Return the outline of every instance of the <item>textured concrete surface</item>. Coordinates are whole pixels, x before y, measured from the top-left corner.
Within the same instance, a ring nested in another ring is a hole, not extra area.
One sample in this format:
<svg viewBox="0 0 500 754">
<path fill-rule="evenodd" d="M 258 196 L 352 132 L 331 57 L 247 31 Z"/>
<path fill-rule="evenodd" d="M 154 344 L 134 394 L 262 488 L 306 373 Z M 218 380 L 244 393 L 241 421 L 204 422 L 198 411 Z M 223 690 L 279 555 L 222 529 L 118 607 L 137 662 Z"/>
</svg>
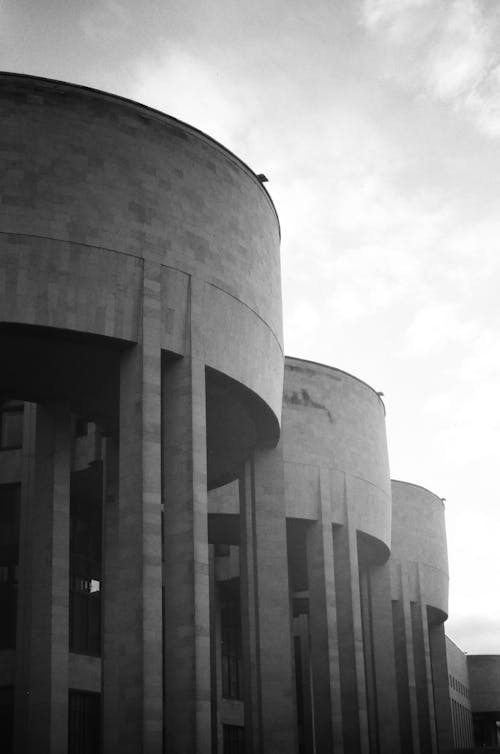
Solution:
<svg viewBox="0 0 500 754">
<path fill-rule="evenodd" d="M 444 507 L 442 500 L 438 496 L 418 485 L 392 480 L 392 537 L 393 541 L 391 559 L 393 563 L 403 562 L 407 564 L 409 578 L 410 600 L 422 599 L 424 604 L 431 606 L 441 611 L 443 621 L 447 615 L 448 607 L 448 586 L 449 582 Z M 420 574 L 416 572 L 418 563 Z M 392 596 L 397 599 L 397 593 Z"/>
<path fill-rule="evenodd" d="M 287 357 L 286 362 L 283 404 L 284 417 L 282 438 L 285 469 L 287 512 L 288 517 L 318 519 L 318 468 L 326 469 L 330 477 L 330 494 L 331 522 L 345 524 L 344 494 L 346 497 L 355 529 L 367 533 L 386 545 L 386 556 L 390 545 L 391 527 L 391 497 L 384 410 L 382 402 L 376 392 L 360 380 L 335 368 Z"/>
<path fill-rule="evenodd" d="M 392 522 L 392 549 L 390 562 L 396 656 L 396 667 L 398 678 L 398 700 L 402 740 L 416 753 L 446 751 L 453 746 L 449 699 L 446 675 L 446 650 L 442 625 L 447 616 L 448 602 L 448 570 L 443 501 L 421 486 L 392 480 L 393 515 Z"/>
<path fill-rule="evenodd" d="M 446 643 L 446 650 L 447 672 L 446 683 L 448 687 L 448 697 L 451 708 L 451 722 L 453 730 L 453 739 L 455 747 L 472 747 L 474 743 L 472 714 L 467 655 L 448 637 L 443 637 Z M 432 638 L 433 627 L 430 632 Z"/>
<path fill-rule="evenodd" d="M 470 686 L 471 704 L 473 712 L 496 712 L 500 714 L 500 655 L 467 655 L 467 662 Z"/>
<path fill-rule="evenodd" d="M 61 329 L 72 350 L 71 362 L 76 365 L 90 342 L 99 344 L 103 374 L 106 354 L 113 353 L 108 390 L 119 407 L 111 410 L 105 464 L 103 660 L 85 664 L 72 658 L 55 640 L 45 612 L 51 609 L 63 633 L 68 622 L 68 541 L 63 520 L 32 551 L 24 545 L 22 571 L 30 581 L 46 577 L 27 568 L 26 560 L 46 549 L 55 575 L 49 590 L 40 585 L 40 597 L 19 600 L 28 618 L 42 622 L 38 641 L 47 643 L 50 669 L 37 670 L 43 656 L 30 647 L 32 628 L 16 661 L 16 677 L 37 676 L 30 704 L 43 706 L 48 715 L 37 714 L 27 751 L 33 750 L 35 740 L 51 740 L 54 753 L 66 745 L 67 692 L 70 675 L 83 689 L 94 690 L 101 677 L 103 695 L 104 751 L 160 752 L 163 729 L 172 751 L 203 752 L 210 746 L 210 714 L 205 369 L 209 367 L 236 381 L 245 395 L 249 423 L 255 409 L 266 416 L 263 440 L 276 437 L 281 413 L 283 365 L 278 221 L 271 200 L 255 174 L 225 148 L 186 124 L 137 104 L 85 88 L 26 76 L 2 74 L 0 80 L 1 143 L 0 148 L 0 322 L 9 325 L 9 348 L 26 355 L 41 331 L 29 330 L 31 340 L 16 339 L 27 332 L 11 326 L 42 327 L 49 356 L 42 385 L 24 363 L 23 390 L 43 401 L 50 390 L 65 392 L 76 375 L 65 363 L 69 352 L 60 339 Z M 72 409 L 93 419 L 91 395 L 79 402 L 77 389 L 67 392 Z M 67 517 L 54 492 L 41 531 L 52 523 L 52 511 Z M 162 705 L 162 640 L 166 649 L 166 706 Z M 90 393 L 100 390 L 98 359 L 94 362 Z M 166 630 L 162 637 L 162 568 L 165 584 Z M 18 453 L 10 472 L 18 479 L 25 476 Z M 163 504 L 165 563 L 162 567 L 161 517 Z M 50 489 L 38 472 L 35 488 Z M 19 375 L 9 373 L 9 390 Z M 68 434 L 65 451 L 69 455 L 72 445 Z"/>
<path fill-rule="evenodd" d="M 0 78 L 0 111 L 2 120 L 0 237 L 2 260 L 0 279 L 0 319 L 105 335 L 131 341 L 140 340 L 144 263 L 148 261 L 160 267 L 164 291 L 160 297 L 161 343 L 163 348 L 183 353 L 182 333 L 186 307 L 185 293 L 188 277 L 194 272 L 204 280 L 204 320 L 207 364 L 237 379 L 258 394 L 280 415 L 283 366 L 278 222 L 270 198 L 254 174 L 231 153 L 195 129 L 148 108 L 100 92 L 33 77 L 3 74 Z"/>
<path fill-rule="evenodd" d="M 68 688 L 102 693 L 103 754 L 168 751 L 174 754 L 207 754 L 223 743 L 223 725 L 244 726 L 247 754 L 294 754 L 300 734 L 304 754 L 444 754 L 454 742 L 466 743 L 465 704 L 450 677 L 465 687 L 463 662 L 446 652 L 443 624 L 447 614 L 448 574 L 443 504 L 435 495 L 416 485 L 389 480 L 384 407 L 379 394 L 362 381 L 338 369 L 292 358 L 286 360 L 284 393 L 278 223 L 270 197 L 252 171 L 226 149 L 192 127 L 143 106 L 85 88 L 15 74 L 0 74 L 0 323 L 5 365 L 0 374 L 0 392 L 39 403 L 25 405 L 25 447 L 0 453 L 0 484 L 21 482 L 20 557 L 16 649 L 0 653 L 0 684 L 16 683 L 16 754 L 63 754 L 67 748 Z M 99 461 L 103 468 L 102 657 L 69 653 L 69 521 L 70 471 Z M 221 629 L 216 608 L 218 582 L 228 582 L 240 597 L 242 625 L 243 700 L 221 698 Z M 477 705 L 500 710 L 498 658 L 471 658 Z M 77 419 L 92 423 L 85 440 L 76 436 Z M 230 546 L 228 558 L 216 557 L 214 543 Z M 283 412 L 283 432 L 277 448 L 279 421 Z M 299 696 L 303 726 L 297 731 Z"/>
</svg>

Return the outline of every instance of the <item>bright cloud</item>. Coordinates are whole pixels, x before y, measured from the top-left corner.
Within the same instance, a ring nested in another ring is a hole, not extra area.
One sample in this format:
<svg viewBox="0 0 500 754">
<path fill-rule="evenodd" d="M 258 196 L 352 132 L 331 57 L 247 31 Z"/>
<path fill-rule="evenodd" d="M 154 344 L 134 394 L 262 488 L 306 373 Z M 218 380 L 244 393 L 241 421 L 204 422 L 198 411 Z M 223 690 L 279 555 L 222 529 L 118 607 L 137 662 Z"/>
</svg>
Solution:
<svg viewBox="0 0 500 754">
<path fill-rule="evenodd" d="M 82 14 L 80 18 L 80 24 L 85 36 L 92 40 L 97 42 L 112 43 L 126 38 L 131 30 L 132 22 L 131 15 L 123 3 L 118 0 L 91 0 L 82 6 Z"/>
<path fill-rule="evenodd" d="M 500 53 L 497 42 L 500 31 L 500 15 L 494 5 L 476 0 L 403 0 L 365 0 L 362 9 L 362 23 L 372 36 L 388 48 L 385 57 L 385 73 L 403 85 L 450 103 L 456 110 L 471 119 L 479 129 L 491 136 L 500 136 Z"/>
</svg>

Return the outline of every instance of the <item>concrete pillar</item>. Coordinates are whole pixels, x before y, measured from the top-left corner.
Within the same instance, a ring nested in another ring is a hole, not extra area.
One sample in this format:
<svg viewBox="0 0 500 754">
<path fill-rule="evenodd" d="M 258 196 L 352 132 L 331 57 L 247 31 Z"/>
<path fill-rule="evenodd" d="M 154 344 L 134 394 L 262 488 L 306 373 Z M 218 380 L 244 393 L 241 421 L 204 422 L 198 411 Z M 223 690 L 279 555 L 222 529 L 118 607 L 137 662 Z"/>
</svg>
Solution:
<svg viewBox="0 0 500 754">
<path fill-rule="evenodd" d="M 343 740 L 337 612 L 333 542 L 333 533 L 331 520 L 329 479 L 327 470 L 320 469 L 320 495 L 318 520 L 309 527 L 306 540 L 309 596 L 309 614 L 311 645 L 311 656 L 314 708 L 313 707 L 315 744 L 317 753 L 336 751 L 336 754 L 344 751 Z"/>
<path fill-rule="evenodd" d="M 399 754 L 401 750 L 399 732 L 398 700 L 394 644 L 392 639 L 393 635 L 393 621 L 391 599 L 390 567 L 388 563 L 381 565 L 371 566 L 368 573 L 371 608 L 371 638 L 373 650 L 373 659 L 375 678 L 378 738 L 379 754 Z"/>
<path fill-rule="evenodd" d="M 359 573 L 357 551 L 357 532 L 349 517 L 348 505 L 346 505 L 346 524 L 335 528 L 334 533 L 334 547 L 335 581 L 337 600 L 340 675 L 342 698 L 342 713 L 345 751 L 351 754 L 369 754 L 368 722 L 361 611 Z"/>
<path fill-rule="evenodd" d="M 359 564 L 360 600 L 362 627 L 364 662 L 366 689 L 366 697 L 369 743 L 369 752 L 376 752 L 378 747 L 378 706 L 377 701 L 372 622 L 371 605 L 371 592 L 368 568 L 364 565 Z"/>
<path fill-rule="evenodd" d="M 210 611 L 210 647 L 211 673 L 211 717 L 212 739 L 212 754 L 222 753 L 223 742 L 221 716 L 222 686 L 221 630 L 221 615 L 218 584 L 216 580 L 215 565 L 214 545 L 209 545 L 209 552 Z"/>
<path fill-rule="evenodd" d="M 163 393 L 164 435 L 164 491 L 165 495 L 164 530 L 165 605 L 165 663 L 164 670 L 165 692 L 165 751 L 182 754 L 202 754 L 210 752 L 211 740 L 209 582 L 207 499 L 205 368 L 203 348 L 203 282 L 192 278 L 188 347 L 186 355 L 180 360 L 166 364 Z"/>
<path fill-rule="evenodd" d="M 244 688 L 245 730 L 245 751 L 254 754 L 262 751 L 261 686 L 258 629 L 258 592 L 257 569 L 255 561 L 256 543 L 256 534 L 254 501 L 254 476 L 253 461 L 247 461 L 240 482 L 239 494 L 240 500 L 240 577 L 242 628 L 243 676 Z"/>
<path fill-rule="evenodd" d="M 311 658 L 311 647 L 309 623 L 309 614 L 300 614 L 294 620 L 294 640 L 300 648 L 300 657 L 295 656 L 296 685 L 300 687 L 300 692 L 302 696 L 303 718 L 303 733 L 302 746 L 305 754 L 315 754 L 316 750 L 315 741 L 314 716 L 313 685 Z"/>
<path fill-rule="evenodd" d="M 35 404 L 25 403 L 23 425 L 23 440 L 21 470 L 21 481 L 19 540 L 18 593 L 17 608 L 16 653 L 15 676 L 15 689 L 14 750 L 15 754 L 23 754 L 28 751 L 28 727 L 30 711 L 30 676 L 32 601 L 32 575 L 33 571 L 32 548 L 33 517 L 36 447 L 36 428 L 37 408 Z"/>
<path fill-rule="evenodd" d="M 245 669 L 247 680 L 245 699 L 245 717 L 248 753 L 285 754 L 296 751 L 296 727 L 292 665 L 291 638 L 283 468 L 281 448 L 257 451 L 252 462 L 246 465 L 240 505 L 242 526 L 241 539 L 241 570 L 244 625 L 243 633 Z"/>
<path fill-rule="evenodd" d="M 417 685 L 415 669 L 416 667 L 416 658 L 414 648 L 413 626 L 412 621 L 409 584 L 409 576 L 406 564 L 401 563 L 400 568 L 401 590 L 401 605 L 403 616 L 403 622 L 406 656 L 406 669 L 408 680 L 409 708 L 410 714 L 411 741 L 414 754 L 419 754 L 420 750 L 420 732 L 418 714 Z"/>
<path fill-rule="evenodd" d="M 162 613 L 161 546 L 161 364 L 159 312 L 160 304 L 160 265 L 144 262 L 142 342 L 124 352 L 121 359 L 120 380 L 119 476 L 118 481 L 119 579 L 118 583 L 120 628 L 119 655 L 119 750 L 124 754 L 159 754 L 162 746 L 162 672 L 161 667 L 162 645 L 161 619 Z"/>
<path fill-rule="evenodd" d="M 411 602 L 410 607 L 412 626 L 413 644 L 418 717 L 420 746 L 422 750 L 431 754 L 437 754 L 437 743 L 435 719 L 430 647 L 429 642 L 427 612 L 421 582 L 422 576 L 419 564 L 417 564 L 417 591 L 418 601 Z"/>
<path fill-rule="evenodd" d="M 120 655 L 120 641 L 121 621 L 119 580 L 120 568 L 118 487 L 118 449 L 116 441 L 107 437 L 104 444 L 103 463 L 103 538 L 102 590 L 102 732 L 103 750 L 105 754 L 113 754 L 118 751 L 119 727 L 117 722 L 120 718 L 120 675 L 119 671 Z"/>
<path fill-rule="evenodd" d="M 30 571 L 30 578 L 24 585 L 23 626 L 18 627 L 24 634 L 24 646 L 18 649 L 25 652 L 27 661 L 23 674 L 24 686 L 19 690 L 15 750 L 24 754 L 65 754 L 67 750 L 68 732 L 69 557 L 69 545 L 71 426 L 69 408 L 58 404 L 37 407 L 34 471 L 34 484 L 24 499 L 25 509 L 23 516 L 30 516 L 30 526 L 23 522 L 23 558 L 28 560 L 22 574 L 23 579 Z M 29 597 L 25 589 L 29 583 L 31 590 Z"/>
</svg>

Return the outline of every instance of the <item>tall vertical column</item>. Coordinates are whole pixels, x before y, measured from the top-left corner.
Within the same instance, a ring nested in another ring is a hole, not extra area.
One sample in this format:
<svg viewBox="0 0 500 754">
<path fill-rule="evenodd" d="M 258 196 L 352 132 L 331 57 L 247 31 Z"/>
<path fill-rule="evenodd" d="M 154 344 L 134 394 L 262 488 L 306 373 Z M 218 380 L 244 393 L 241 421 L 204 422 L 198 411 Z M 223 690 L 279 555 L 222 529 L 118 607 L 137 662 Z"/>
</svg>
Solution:
<svg viewBox="0 0 500 754">
<path fill-rule="evenodd" d="M 390 568 L 388 563 L 381 565 L 370 566 L 369 577 L 371 612 L 371 638 L 373 649 L 373 660 L 375 676 L 379 754 L 398 754 L 401 750 L 399 737 L 398 700 L 394 644 L 392 640 L 393 632 L 393 621 L 391 599 Z"/>
<path fill-rule="evenodd" d="M 291 628 L 289 597 L 283 466 L 280 448 L 256 451 L 253 464 L 246 465 L 246 477 L 251 472 L 251 479 L 246 478 L 240 503 L 242 525 L 241 548 L 241 572 L 244 622 L 249 621 L 243 628 L 245 674 L 249 676 L 245 698 L 245 718 L 248 751 L 252 753 L 286 754 L 296 751 L 296 724 L 294 706 L 294 689 L 292 673 Z"/>
<path fill-rule="evenodd" d="M 443 623 L 429 626 L 429 638 L 431 657 L 432 672 L 437 739 L 439 752 L 446 752 L 453 747 L 453 730 L 451 712 L 445 633 Z"/>
<path fill-rule="evenodd" d="M 104 442 L 103 507 L 103 552 L 102 607 L 102 653 L 101 657 L 102 677 L 102 731 L 103 751 L 107 754 L 113 754 L 120 749 L 118 743 L 120 729 L 120 643 L 121 619 L 119 582 L 120 572 L 118 482 L 118 464 L 119 454 L 116 440 L 107 437 Z"/>
<path fill-rule="evenodd" d="M 368 721 L 363 646 L 363 635 L 361 613 L 358 559 L 357 554 L 357 533 L 354 523 L 350 519 L 349 505 L 346 500 L 345 512 L 346 524 L 335 529 L 334 538 L 335 580 L 337 599 L 340 674 L 342 695 L 342 712 L 345 750 L 352 754 L 367 754 L 369 750 Z"/>
<path fill-rule="evenodd" d="M 376 686 L 375 662 L 373 640 L 373 630 L 371 600 L 371 589 L 369 569 L 366 563 L 359 563 L 359 572 L 360 604 L 361 609 L 364 665 L 366 684 L 366 697 L 369 743 L 369 751 L 375 753 L 378 748 L 378 704 Z"/>
<path fill-rule="evenodd" d="M 256 529 L 254 503 L 254 461 L 249 459 L 245 464 L 239 487 L 240 507 L 240 578 L 242 633 L 243 672 L 245 720 L 245 750 L 252 754 L 257 754 L 262 751 L 261 686 L 259 649 L 258 584 L 258 574 L 255 560 L 256 544 Z"/>
<path fill-rule="evenodd" d="M 14 745 L 14 754 L 23 754 L 28 751 L 28 724 L 30 712 L 30 676 L 32 601 L 32 574 L 33 570 L 32 553 L 33 520 L 32 513 L 34 498 L 36 446 L 36 430 L 37 408 L 35 404 L 25 403 L 23 423 L 23 444 L 22 449 L 19 542 L 17 618 L 16 639 Z"/>
<path fill-rule="evenodd" d="M 26 661 L 23 676 L 24 686 L 19 689 L 15 746 L 17 751 L 26 754 L 64 754 L 67 750 L 68 705 L 69 555 L 69 513 L 71 434 L 71 422 L 68 408 L 57 403 L 37 407 L 35 451 L 34 456 L 34 484 L 25 497 L 22 527 L 24 542 L 22 549 L 22 579 L 30 578 L 31 595 L 24 594 L 22 617 L 25 625 L 18 628 L 24 635 L 23 651 Z"/>
<path fill-rule="evenodd" d="M 411 734 L 411 741 L 414 754 L 420 753 L 420 732 L 418 716 L 418 707 L 417 686 L 415 668 L 415 664 L 416 660 L 415 656 L 409 585 L 409 578 L 407 565 L 401 562 L 400 567 L 401 591 L 401 603 L 405 641 L 405 650 L 406 668 L 408 680 L 409 705 Z"/>
<path fill-rule="evenodd" d="M 327 469 L 320 469 L 319 490 L 319 505 L 318 520 L 311 525 L 306 536 L 309 600 L 309 619 L 311 642 L 311 657 L 314 705 L 313 711 L 316 748 L 318 752 L 327 752 L 334 751 L 339 754 L 343 751 L 342 711 L 341 706 L 339 654 L 337 624 L 337 608 L 335 588 L 335 576 L 331 514 L 329 477 Z"/>
<path fill-rule="evenodd" d="M 121 620 L 119 647 L 119 747 L 121 752 L 156 754 L 162 750 L 162 676 L 161 667 L 162 645 L 161 622 L 161 374 L 160 327 L 160 265 L 144 261 L 142 341 L 122 354 L 120 377 L 120 416 L 118 502 L 119 558 L 119 616 Z"/>
<path fill-rule="evenodd" d="M 302 741 L 300 745 L 305 754 L 312 754 L 316 751 L 315 744 L 314 715 L 313 684 L 311 657 L 310 625 L 308 614 L 301 614 L 294 619 L 295 667 L 295 677 L 298 694 L 297 705 L 297 715 L 299 723 L 299 711 L 302 707 Z"/>
<path fill-rule="evenodd" d="M 164 676 L 165 686 L 165 751 L 199 754 L 209 753 L 211 746 L 209 580 L 207 512 L 206 419 L 205 392 L 205 362 L 203 346 L 203 309 L 204 283 L 193 276 L 191 280 L 189 333 L 186 354 L 182 359 L 166 364 L 163 394 L 164 432 L 164 487 L 165 501 L 164 524 L 165 614 L 164 640 L 165 652 Z"/>
<path fill-rule="evenodd" d="M 427 610 L 422 582 L 423 578 L 421 566 L 417 563 L 417 575 L 418 601 L 411 604 L 413 627 L 414 649 L 416 656 L 416 663 L 415 670 L 417 685 L 417 695 L 421 745 L 430 754 L 435 754 L 437 750 L 437 743 L 434 700 L 434 693 L 432 679 L 431 655 L 429 639 Z"/>
</svg>

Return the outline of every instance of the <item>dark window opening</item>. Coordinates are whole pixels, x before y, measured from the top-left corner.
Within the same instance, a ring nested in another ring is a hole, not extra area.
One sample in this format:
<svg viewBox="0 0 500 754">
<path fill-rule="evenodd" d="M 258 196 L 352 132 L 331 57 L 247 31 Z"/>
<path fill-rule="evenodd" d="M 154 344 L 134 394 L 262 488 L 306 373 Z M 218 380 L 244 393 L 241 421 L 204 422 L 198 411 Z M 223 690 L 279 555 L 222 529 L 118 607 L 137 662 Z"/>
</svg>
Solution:
<svg viewBox="0 0 500 754">
<path fill-rule="evenodd" d="M 245 754 L 244 728 L 240 726 L 228 725 L 223 725 L 223 754 Z"/>
<path fill-rule="evenodd" d="M 71 474 L 70 512 L 70 651 L 99 656 L 101 652 L 101 548 L 102 526 L 102 468 L 99 462 L 82 471 Z"/>
<path fill-rule="evenodd" d="M 0 409 L 0 449 L 4 450 L 9 449 L 17 449 L 22 447 L 23 439 L 23 403 L 18 401 L 8 401 L 1 404 Z"/>
<path fill-rule="evenodd" d="M 242 699 L 242 648 L 240 603 L 234 594 L 234 601 L 222 603 L 221 608 L 221 649 L 222 671 L 222 696 L 227 699 Z"/>
<path fill-rule="evenodd" d="M 0 649 L 14 649 L 16 644 L 17 590 L 19 550 L 19 525 L 20 485 L 16 484 L 0 485 L 0 623 Z"/>
<path fill-rule="evenodd" d="M 98 754 L 101 750 L 101 731 L 100 694 L 77 691 L 69 691 L 68 728 L 68 754 Z"/>
</svg>

